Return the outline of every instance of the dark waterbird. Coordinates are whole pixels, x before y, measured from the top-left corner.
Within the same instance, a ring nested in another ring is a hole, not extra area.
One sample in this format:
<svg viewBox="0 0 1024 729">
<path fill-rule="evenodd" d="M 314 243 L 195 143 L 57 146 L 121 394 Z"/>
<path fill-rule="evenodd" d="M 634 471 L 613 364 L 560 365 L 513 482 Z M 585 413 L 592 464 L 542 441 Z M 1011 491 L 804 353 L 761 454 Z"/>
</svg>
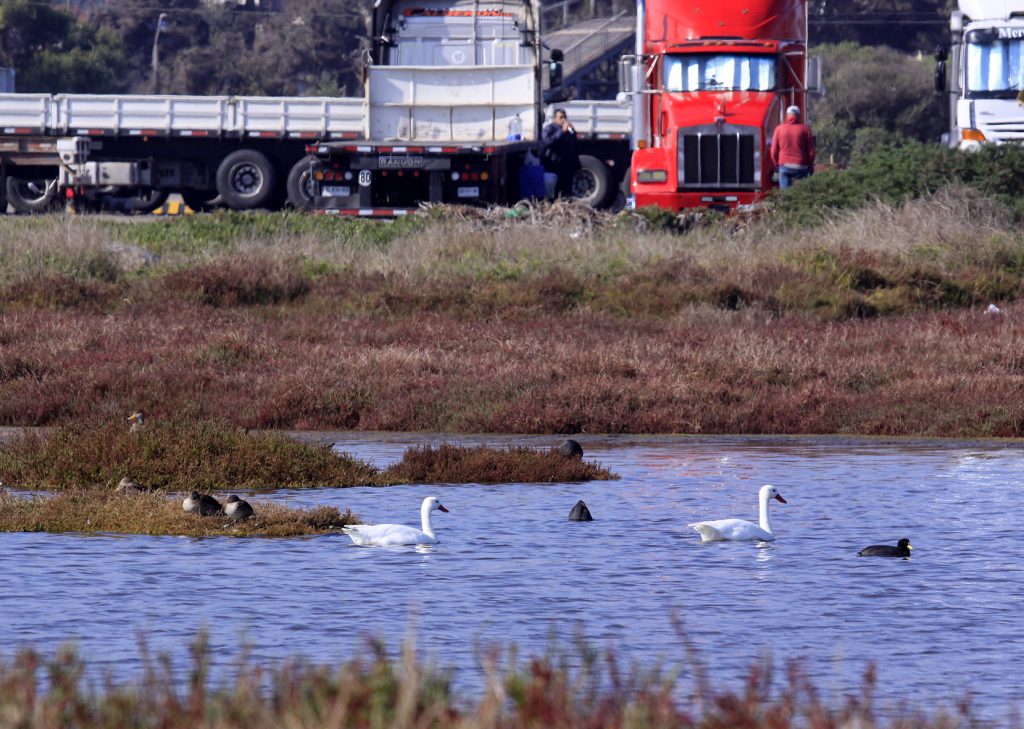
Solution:
<svg viewBox="0 0 1024 729">
<path fill-rule="evenodd" d="M 202 516 L 208 516 L 218 514 L 223 512 L 223 506 L 213 497 L 206 494 L 200 494 L 194 490 L 183 502 L 183 510 L 187 512 L 200 514 Z"/>
<path fill-rule="evenodd" d="M 227 498 L 224 510 L 225 514 L 234 521 L 242 521 L 252 516 L 254 512 L 252 507 L 249 503 L 235 495 L 232 495 Z"/>
<path fill-rule="evenodd" d="M 559 445 L 558 449 L 561 454 L 567 457 L 578 458 L 582 459 L 583 455 L 583 448 L 578 442 L 572 439 L 567 439 Z"/>
<path fill-rule="evenodd" d="M 570 521 L 593 521 L 593 518 L 589 509 L 583 500 L 578 500 L 572 509 L 568 517 Z"/>
<path fill-rule="evenodd" d="M 872 545 L 865 548 L 858 552 L 858 556 L 871 556 L 901 558 L 910 558 L 912 549 L 909 539 L 904 538 L 899 540 L 896 546 L 884 545 Z"/>
</svg>

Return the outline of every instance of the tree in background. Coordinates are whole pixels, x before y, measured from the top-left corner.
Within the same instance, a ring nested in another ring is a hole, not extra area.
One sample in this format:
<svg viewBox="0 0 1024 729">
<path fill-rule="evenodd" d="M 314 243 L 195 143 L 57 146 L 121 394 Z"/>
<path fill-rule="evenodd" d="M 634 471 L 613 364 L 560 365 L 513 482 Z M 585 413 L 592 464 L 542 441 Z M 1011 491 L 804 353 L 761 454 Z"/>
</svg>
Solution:
<svg viewBox="0 0 1024 729">
<path fill-rule="evenodd" d="M 851 42 L 816 46 L 811 53 L 822 58 L 825 97 L 812 103 L 812 120 L 818 148 L 818 161 L 830 160 L 842 164 L 853 162 L 879 146 L 910 139 L 937 143 L 947 127 L 946 99 L 933 91 L 934 60 L 928 55 L 909 55 L 890 48 L 861 46 Z"/>
<path fill-rule="evenodd" d="M 3 0 L 0 4 L 0 66 L 16 68 L 17 89 L 28 92 L 71 93 L 77 92 L 108 93 L 125 90 L 125 58 L 120 39 L 113 30 L 94 23 L 76 21 L 69 13 L 46 4 L 27 0 Z"/>
<path fill-rule="evenodd" d="M 137 92 L 148 92 L 152 87 L 151 62 L 153 41 L 160 12 L 168 16 L 159 40 L 160 92 L 176 94 L 298 95 L 359 95 L 359 55 L 366 41 L 368 4 L 345 0 L 289 0 L 283 12 L 272 12 L 230 4 L 206 4 L 196 0 L 165 0 L 155 10 L 151 0 L 128 0 L 97 11 L 102 23 L 116 29 L 135 68 L 129 86 Z"/>
<path fill-rule="evenodd" d="M 836 43 L 851 41 L 863 45 L 887 46 L 902 51 L 915 53 L 921 51 L 928 53 L 947 38 L 949 12 L 956 7 L 956 0 L 811 0 L 809 8 L 810 35 L 814 43 Z"/>
</svg>

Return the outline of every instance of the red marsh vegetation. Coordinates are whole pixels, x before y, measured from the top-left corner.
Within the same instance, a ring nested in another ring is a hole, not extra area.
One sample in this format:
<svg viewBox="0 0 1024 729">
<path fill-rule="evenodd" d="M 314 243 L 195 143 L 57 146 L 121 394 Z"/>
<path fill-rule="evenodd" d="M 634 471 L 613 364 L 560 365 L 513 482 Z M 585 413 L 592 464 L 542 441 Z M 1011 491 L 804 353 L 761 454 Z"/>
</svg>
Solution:
<svg viewBox="0 0 1024 729">
<path fill-rule="evenodd" d="M 244 428 L 336 429 L 538 433 L 840 433 L 874 435 L 1017 436 L 1024 434 L 1024 323 L 1020 299 L 1024 241 L 1008 211 L 975 193 L 960 189 L 891 209 L 881 205 L 834 216 L 810 228 L 780 228 L 765 220 L 600 216 L 565 205 L 533 210 L 516 219 L 497 212 L 446 209 L 392 226 L 287 216 L 217 216 L 135 225 L 56 219 L 17 221 L 0 233 L 0 425 L 53 425 L 141 408 L 156 419 L 219 419 Z"/>
</svg>

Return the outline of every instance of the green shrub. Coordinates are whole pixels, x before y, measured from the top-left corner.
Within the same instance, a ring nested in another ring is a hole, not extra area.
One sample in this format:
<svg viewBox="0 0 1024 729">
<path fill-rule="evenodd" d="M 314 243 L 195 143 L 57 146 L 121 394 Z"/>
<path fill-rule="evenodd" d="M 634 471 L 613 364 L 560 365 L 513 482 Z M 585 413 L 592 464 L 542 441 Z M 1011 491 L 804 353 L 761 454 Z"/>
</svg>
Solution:
<svg viewBox="0 0 1024 729">
<path fill-rule="evenodd" d="M 893 207 L 910 200 L 926 196 L 951 185 L 966 185 L 1006 205 L 1024 217 L 1024 204 L 1020 201 L 1024 190 L 1024 147 L 1016 145 L 990 145 L 977 152 L 969 153 L 941 146 L 909 141 L 901 144 L 883 144 L 846 169 L 825 170 L 772 197 L 770 206 L 776 213 L 776 222 L 784 227 L 814 225 L 823 221 L 831 211 L 856 208 L 877 200 Z"/>
</svg>

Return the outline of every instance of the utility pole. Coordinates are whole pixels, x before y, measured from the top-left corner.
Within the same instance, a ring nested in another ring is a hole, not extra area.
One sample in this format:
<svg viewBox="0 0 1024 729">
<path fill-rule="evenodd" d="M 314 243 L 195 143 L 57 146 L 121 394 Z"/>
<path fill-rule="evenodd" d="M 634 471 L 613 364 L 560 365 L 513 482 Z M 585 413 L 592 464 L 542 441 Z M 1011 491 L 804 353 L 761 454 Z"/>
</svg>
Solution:
<svg viewBox="0 0 1024 729">
<path fill-rule="evenodd" d="M 159 91 L 159 40 L 161 31 L 166 30 L 167 22 L 167 13 L 160 13 L 158 19 L 157 25 L 154 37 L 152 52 L 152 66 L 151 73 L 152 93 L 156 95 Z"/>
</svg>

